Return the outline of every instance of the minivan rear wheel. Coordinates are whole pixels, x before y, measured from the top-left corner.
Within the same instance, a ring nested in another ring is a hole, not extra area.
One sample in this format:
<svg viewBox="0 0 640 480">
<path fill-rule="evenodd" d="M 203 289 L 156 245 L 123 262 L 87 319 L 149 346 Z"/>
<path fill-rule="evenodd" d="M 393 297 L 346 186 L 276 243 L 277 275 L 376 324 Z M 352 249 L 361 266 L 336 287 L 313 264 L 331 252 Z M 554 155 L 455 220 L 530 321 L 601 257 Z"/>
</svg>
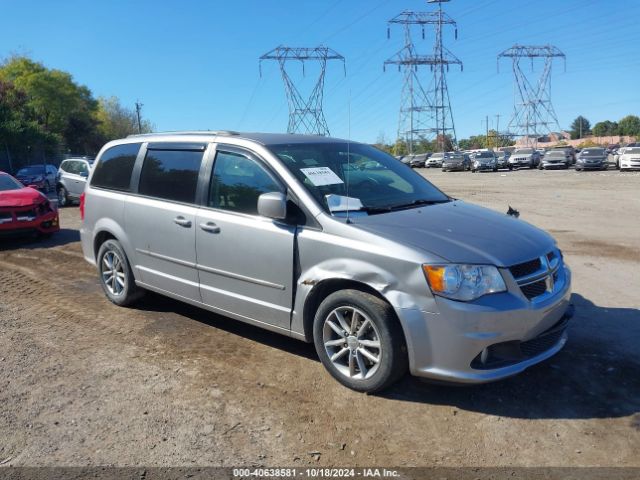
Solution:
<svg viewBox="0 0 640 480">
<path fill-rule="evenodd" d="M 127 258 L 122 247 L 118 241 L 113 239 L 108 239 L 100 247 L 97 259 L 100 282 L 104 292 L 108 299 L 113 303 L 119 306 L 129 306 L 140 298 L 143 294 L 143 290 L 137 287 Z"/>
<path fill-rule="evenodd" d="M 329 295 L 321 304 L 316 313 L 314 321 L 314 343 L 320 360 L 332 376 L 342 384 L 354 390 L 368 393 L 372 393 L 385 389 L 394 383 L 406 373 L 408 366 L 407 353 L 403 333 L 391 306 L 376 296 L 357 290 L 342 290 Z"/>
</svg>

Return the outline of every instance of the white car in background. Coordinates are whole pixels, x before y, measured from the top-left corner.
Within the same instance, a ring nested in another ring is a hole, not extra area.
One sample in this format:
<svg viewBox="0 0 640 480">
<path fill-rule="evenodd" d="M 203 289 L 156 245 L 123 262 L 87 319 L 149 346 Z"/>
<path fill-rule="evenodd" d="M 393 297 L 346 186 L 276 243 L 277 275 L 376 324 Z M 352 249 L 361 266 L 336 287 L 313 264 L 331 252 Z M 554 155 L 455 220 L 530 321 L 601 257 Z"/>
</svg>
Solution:
<svg viewBox="0 0 640 480">
<path fill-rule="evenodd" d="M 636 169 L 640 170 L 640 147 L 626 147 L 623 152 L 623 153 L 619 155 L 617 162 L 621 171 L 625 170 L 629 170 Z"/>
</svg>

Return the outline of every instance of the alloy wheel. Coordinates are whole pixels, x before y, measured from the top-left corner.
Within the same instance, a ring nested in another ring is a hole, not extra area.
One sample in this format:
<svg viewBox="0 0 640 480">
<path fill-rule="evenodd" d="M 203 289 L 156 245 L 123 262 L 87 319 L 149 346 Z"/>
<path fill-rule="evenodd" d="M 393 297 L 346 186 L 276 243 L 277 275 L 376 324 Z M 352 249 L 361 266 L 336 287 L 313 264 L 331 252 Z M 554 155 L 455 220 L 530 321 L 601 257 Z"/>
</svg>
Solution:
<svg viewBox="0 0 640 480">
<path fill-rule="evenodd" d="M 115 251 L 109 250 L 104 255 L 102 261 L 102 266 L 101 270 L 102 280 L 107 289 L 112 295 L 117 296 L 122 295 L 125 290 L 126 284 L 126 279 L 123 261 Z"/>
<path fill-rule="evenodd" d="M 371 378 L 378 370 L 383 353 L 379 333 L 375 325 L 369 317 L 361 310 L 350 306 L 335 308 L 324 320 L 323 331 L 323 344 L 328 357 L 335 368 L 344 376 L 351 379 L 361 380 Z"/>
</svg>

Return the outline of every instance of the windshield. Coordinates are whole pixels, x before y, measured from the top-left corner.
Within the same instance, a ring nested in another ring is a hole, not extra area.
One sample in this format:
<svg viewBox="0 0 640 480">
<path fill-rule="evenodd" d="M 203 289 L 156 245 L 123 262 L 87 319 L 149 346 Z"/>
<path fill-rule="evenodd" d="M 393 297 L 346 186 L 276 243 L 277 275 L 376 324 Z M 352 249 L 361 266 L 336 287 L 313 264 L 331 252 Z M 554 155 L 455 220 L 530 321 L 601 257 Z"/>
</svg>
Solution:
<svg viewBox="0 0 640 480">
<path fill-rule="evenodd" d="M 625 149 L 625 154 L 640 154 L 640 148 L 635 147 L 633 148 L 629 148 Z"/>
<path fill-rule="evenodd" d="M 11 177 L 7 175 L 0 175 L 0 191 L 14 190 L 23 188 L 23 185 L 18 182 Z"/>
<path fill-rule="evenodd" d="M 583 150 L 580 155 L 581 156 L 603 156 L 604 154 L 604 149 L 600 148 L 601 149 L 595 149 Z"/>
<path fill-rule="evenodd" d="M 35 166 L 31 166 L 20 169 L 17 173 L 17 175 L 42 175 L 45 173 L 45 169 L 43 165 L 33 165 Z"/>
<path fill-rule="evenodd" d="M 494 158 L 494 157 L 493 153 L 489 152 L 480 152 L 476 154 L 475 158 L 478 159 L 490 159 Z"/>
<path fill-rule="evenodd" d="M 551 152 L 547 152 L 545 156 L 547 158 L 553 158 L 562 159 L 566 158 L 566 155 L 564 151 L 549 151 Z"/>
<path fill-rule="evenodd" d="M 534 150 L 532 149 L 516 149 L 514 152 L 514 154 L 532 154 Z"/>
<path fill-rule="evenodd" d="M 340 143 L 319 143 L 313 144 L 272 145 L 268 147 L 286 166 L 325 210 L 329 212 L 345 211 L 348 204 L 350 210 L 363 210 L 369 213 L 377 213 L 427 204 L 450 201 L 448 197 L 420 175 L 403 165 L 387 154 L 369 145 Z"/>
</svg>

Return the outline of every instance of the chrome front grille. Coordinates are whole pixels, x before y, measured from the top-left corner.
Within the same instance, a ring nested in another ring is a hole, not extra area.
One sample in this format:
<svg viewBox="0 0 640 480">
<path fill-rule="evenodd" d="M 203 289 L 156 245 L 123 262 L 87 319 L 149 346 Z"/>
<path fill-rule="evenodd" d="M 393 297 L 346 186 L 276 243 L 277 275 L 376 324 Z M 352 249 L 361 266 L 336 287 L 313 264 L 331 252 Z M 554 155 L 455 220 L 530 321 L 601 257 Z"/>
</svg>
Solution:
<svg viewBox="0 0 640 480">
<path fill-rule="evenodd" d="M 511 266 L 509 269 L 524 296 L 531 301 L 536 300 L 545 295 L 553 293 L 560 278 L 559 273 L 559 269 L 561 265 L 561 258 L 558 252 L 554 250 L 535 259 Z"/>
</svg>

